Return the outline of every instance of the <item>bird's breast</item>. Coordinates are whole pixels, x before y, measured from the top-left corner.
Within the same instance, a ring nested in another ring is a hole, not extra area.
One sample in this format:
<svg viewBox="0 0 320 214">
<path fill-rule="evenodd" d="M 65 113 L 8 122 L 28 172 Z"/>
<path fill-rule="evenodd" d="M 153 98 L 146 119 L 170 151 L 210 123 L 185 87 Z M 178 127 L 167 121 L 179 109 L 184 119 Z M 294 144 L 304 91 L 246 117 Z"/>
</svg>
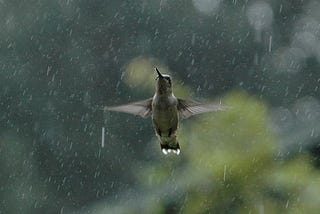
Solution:
<svg viewBox="0 0 320 214">
<path fill-rule="evenodd" d="M 152 103 L 152 117 L 154 122 L 156 126 L 159 126 L 159 128 L 164 129 L 172 127 L 176 127 L 176 126 L 178 122 L 177 99 L 174 97 L 159 97 L 155 96 Z"/>
<path fill-rule="evenodd" d="M 159 96 L 155 95 L 152 102 L 152 107 L 153 113 L 162 114 L 176 113 L 177 111 L 177 99 L 173 96 Z"/>
</svg>

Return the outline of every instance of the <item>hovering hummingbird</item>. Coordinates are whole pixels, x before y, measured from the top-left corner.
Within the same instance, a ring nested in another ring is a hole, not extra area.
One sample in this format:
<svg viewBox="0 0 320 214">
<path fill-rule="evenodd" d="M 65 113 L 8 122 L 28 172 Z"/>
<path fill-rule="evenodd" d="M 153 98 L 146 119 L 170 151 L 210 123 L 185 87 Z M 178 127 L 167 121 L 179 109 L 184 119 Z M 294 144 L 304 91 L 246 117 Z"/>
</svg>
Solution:
<svg viewBox="0 0 320 214">
<path fill-rule="evenodd" d="M 158 75 L 156 78 L 156 90 L 153 97 L 148 99 L 123 105 L 104 108 L 105 110 L 123 112 L 138 115 L 144 118 L 151 116 L 155 132 L 159 139 L 161 149 L 164 154 L 167 154 L 172 152 L 179 155 L 180 151 L 180 147 L 177 138 L 177 132 L 179 120 L 179 117 L 183 118 L 187 118 L 194 115 L 212 111 L 224 110 L 226 108 L 221 105 L 200 103 L 189 99 L 188 100 L 175 97 L 172 91 L 172 83 L 170 75 L 161 74 L 158 68 L 154 68 Z"/>
</svg>

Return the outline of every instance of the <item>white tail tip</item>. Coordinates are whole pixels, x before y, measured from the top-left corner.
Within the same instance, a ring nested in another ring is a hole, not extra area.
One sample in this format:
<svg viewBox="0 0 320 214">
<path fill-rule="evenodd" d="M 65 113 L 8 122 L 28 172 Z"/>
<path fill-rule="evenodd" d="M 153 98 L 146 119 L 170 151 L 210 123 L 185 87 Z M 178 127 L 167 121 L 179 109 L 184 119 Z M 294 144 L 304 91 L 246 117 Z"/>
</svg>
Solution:
<svg viewBox="0 0 320 214">
<path fill-rule="evenodd" d="M 165 149 L 163 148 L 162 150 L 163 154 L 167 155 L 168 154 L 172 152 L 177 155 L 181 154 L 180 153 L 180 149 L 175 150 L 173 149 Z"/>
</svg>

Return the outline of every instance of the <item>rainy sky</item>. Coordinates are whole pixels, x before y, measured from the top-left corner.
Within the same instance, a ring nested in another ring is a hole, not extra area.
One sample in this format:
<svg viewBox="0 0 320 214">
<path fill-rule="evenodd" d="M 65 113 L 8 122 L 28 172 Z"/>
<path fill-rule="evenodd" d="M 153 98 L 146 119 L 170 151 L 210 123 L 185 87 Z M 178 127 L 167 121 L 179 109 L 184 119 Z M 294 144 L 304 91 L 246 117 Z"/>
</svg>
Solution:
<svg viewBox="0 0 320 214">
<path fill-rule="evenodd" d="M 319 145 L 320 123 L 320 2 L 316 0 L 141 0 L 134 1 L 102 0 L 41 0 L 20 1 L 0 0 L 0 171 L 0 213 L 218 213 L 316 213 L 320 208 Z M 213 102 L 231 106 L 230 110 L 182 120 L 179 127 L 179 136 L 181 151 L 179 157 L 163 156 L 150 119 L 146 120 L 130 115 L 103 111 L 103 107 L 123 104 L 152 97 L 154 93 L 156 76 L 154 67 L 172 76 L 174 94 L 178 97 L 195 99 L 202 102 Z"/>
</svg>

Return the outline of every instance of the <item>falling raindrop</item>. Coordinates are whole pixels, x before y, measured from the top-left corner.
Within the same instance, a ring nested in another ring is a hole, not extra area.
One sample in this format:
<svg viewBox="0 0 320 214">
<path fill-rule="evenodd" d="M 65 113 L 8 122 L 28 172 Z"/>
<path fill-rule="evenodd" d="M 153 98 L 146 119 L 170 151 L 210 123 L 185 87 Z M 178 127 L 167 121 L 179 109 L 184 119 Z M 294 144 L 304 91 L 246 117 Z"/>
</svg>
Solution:
<svg viewBox="0 0 320 214">
<path fill-rule="evenodd" d="M 271 52 L 272 48 L 272 35 L 270 35 L 269 38 L 269 46 L 268 51 Z"/>
<path fill-rule="evenodd" d="M 104 148 L 105 142 L 105 127 L 102 127 L 102 134 L 101 143 L 101 147 Z"/>
</svg>

